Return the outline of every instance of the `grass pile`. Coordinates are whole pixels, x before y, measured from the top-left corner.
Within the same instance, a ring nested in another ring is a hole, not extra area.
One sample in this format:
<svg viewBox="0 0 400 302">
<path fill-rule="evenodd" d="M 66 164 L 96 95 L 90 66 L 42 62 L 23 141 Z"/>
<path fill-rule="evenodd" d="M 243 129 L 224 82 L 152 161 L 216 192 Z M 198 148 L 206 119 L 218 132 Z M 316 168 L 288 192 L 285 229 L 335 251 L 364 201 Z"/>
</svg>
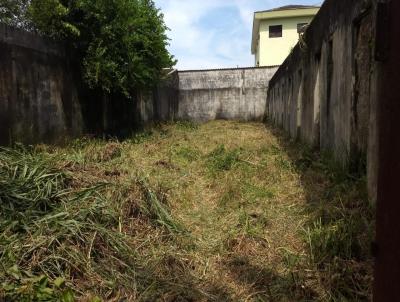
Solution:
<svg viewBox="0 0 400 302">
<path fill-rule="evenodd" d="M 286 139 L 282 133 L 262 124 L 216 121 L 201 126 L 185 122 L 157 126 L 122 142 L 90 139 L 78 139 L 63 147 L 41 146 L 0 150 L 0 297 L 7 301 L 364 301 L 371 298 L 372 264 L 369 246 L 373 236 L 373 210 L 367 201 L 365 176 L 345 174 L 330 158 Z"/>
</svg>

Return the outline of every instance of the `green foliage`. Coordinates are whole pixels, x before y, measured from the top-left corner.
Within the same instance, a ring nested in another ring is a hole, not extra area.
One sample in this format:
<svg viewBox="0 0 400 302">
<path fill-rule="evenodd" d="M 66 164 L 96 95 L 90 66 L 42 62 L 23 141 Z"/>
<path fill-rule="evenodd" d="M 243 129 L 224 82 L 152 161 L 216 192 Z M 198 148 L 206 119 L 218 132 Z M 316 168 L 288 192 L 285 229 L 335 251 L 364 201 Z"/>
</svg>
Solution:
<svg viewBox="0 0 400 302">
<path fill-rule="evenodd" d="M 35 302 L 45 301 L 64 302 L 71 302 L 75 301 L 73 293 L 71 289 L 65 289 L 65 279 L 60 277 L 50 281 L 45 275 L 35 276 L 31 273 L 26 271 L 22 272 L 16 264 L 7 271 L 8 281 L 3 283 L 1 287 L 4 292 L 4 298 L 8 301 Z"/>
<path fill-rule="evenodd" d="M 60 199 L 64 193 L 63 188 L 66 182 L 66 177 L 62 172 L 49 168 L 49 162 L 45 160 L 43 156 L 29 152 L 22 148 L 11 150 L 0 150 L 0 198 L 3 214 L 14 216 L 16 212 L 35 212 L 53 208 L 60 202 Z"/>
<path fill-rule="evenodd" d="M 29 16 L 38 31 L 47 36 L 57 39 L 67 41 L 75 49 L 74 55 L 78 55 L 82 69 L 82 76 L 90 87 L 113 93 L 121 93 L 128 97 L 132 97 L 138 88 L 147 88 L 153 86 L 162 77 L 162 69 L 171 67 L 176 63 L 166 49 L 168 42 L 163 16 L 151 0 L 80 0 L 74 1 L 52 0 L 32 0 L 29 10 Z"/>
<path fill-rule="evenodd" d="M 29 30 L 30 25 L 26 16 L 27 8 L 29 4 L 29 0 L 0 0 L 0 22 L 16 27 L 24 28 Z"/>
<path fill-rule="evenodd" d="M 37 29 L 43 34 L 53 38 L 62 39 L 67 38 L 71 36 L 79 36 L 80 33 L 77 27 L 71 23 L 67 21 L 70 10 L 67 6 L 65 6 L 58 0 L 32 0 L 28 10 L 28 16 Z"/>
<path fill-rule="evenodd" d="M 167 28 L 163 22 L 162 16 L 151 0 L 122 0 L 104 1 L 81 0 L 80 9 L 85 12 L 85 24 L 89 26 L 80 30 L 93 37 L 88 45 L 87 55 L 84 60 L 85 78 L 91 87 L 101 87 L 107 91 L 115 89 L 128 95 L 136 87 L 147 87 L 160 78 L 162 68 L 167 68 L 173 66 L 173 60 L 166 50 L 167 38 L 165 32 Z"/>
</svg>

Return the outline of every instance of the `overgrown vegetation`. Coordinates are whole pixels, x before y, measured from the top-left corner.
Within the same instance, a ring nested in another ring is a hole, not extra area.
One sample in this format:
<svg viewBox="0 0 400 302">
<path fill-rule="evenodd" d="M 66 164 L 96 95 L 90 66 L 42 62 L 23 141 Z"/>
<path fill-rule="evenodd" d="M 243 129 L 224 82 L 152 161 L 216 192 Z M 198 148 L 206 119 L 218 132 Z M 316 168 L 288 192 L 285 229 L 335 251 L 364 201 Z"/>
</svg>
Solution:
<svg viewBox="0 0 400 302">
<path fill-rule="evenodd" d="M 78 0 L 74 1 L 64 0 L 0 0 L 0 22 L 36 31 L 43 35 L 63 42 L 68 45 L 68 52 L 71 56 L 71 61 L 76 62 L 80 65 L 82 77 L 90 88 L 97 89 L 107 92 L 123 94 L 127 97 L 133 97 L 138 89 L 153 87 L 162 76 L 162 69 L 172 67 L 176 62 L 167 50 L 168 40 L 166 33 L 167 28 L 164 23 L 162 14 L 155 6 L 153 0 Z"/>
<path fill-rule="evenodd" d="M 36 146 L 30 148 L 18 146 L 0 151 L 0 296 L 7 301 L 217 301 L 365 301 L 371 298 L 372 267 L 369 245 L 373 236 L 373 212 L 367 200 L 364 176 L 346 174 L 328 158 L 283 138 L 282 134 L 258 124 L 247 124 L 219 121 L 200 126 L 188 123 L 163 125 L 135 136 L 123 142 L 79 139 L 64 147 Z"/>
<path fill-rule="evenodd" d="M 301 152 L 295 163 L 297 171 L 301 173 L 304 183 L 309 186 L 310 204 L 307 208 L 310 217 L 305 229 L 304 235 L 308 246 L 308 252 L 307 259 L 304 265 L 313 268 L 315 277 L 325 290 L 324 299 L 331 301 L 366 301 L 371 299 L 372 271 L 372 260 L 370 249 L 374 234 L 374 210 L 368 199 L 366 177 L 366 172 L 357 171 L 355 175 L 345 171 L 341 166 L 333 160 L 331 154 L 318 154 L 303 146 L 296 146 Z M 314 183 L 315 173 L 319 173 L 323 178 L 324 182 Z M 307 275 L 298 274 L 299 278 L 305 280 Z"/>
<path fill-rule="evenodd" d="M 114 182 L 101 179 L 94 181 L 83 179 L 85 167 L 81 167 L 80 175 L 74 173 L 81 162 L 42 152 L 18 148 L 14 150 L 3 149 L 0 153 L 0 197 L 1 217 L 0 258 L 3 268 L 0 274 L 4 299 L 15 301 L 73 301 L 73 292 L 84 295 L 89 289 L 93 293 L 87 297 L 91 301 L 97 301 L 97 296 L 109 299 L 123 295 L 131 290 L 130 298 L 137 291 L 142 292 L 155 281 L 146 270 L 138 256 L 139 241 L 134 242 L 129 232 L 153 232 L 160 244 L 166 241 L 170 234 L 184 231 L 171 217 L 161 194 L 152 190 L 143 178 L 134 178 L 131 183 Z M 113 144 L 108 144 L 106 149 L 102 150 L 101 162 L 92 154 L 83 154 L 91 157 L 90 162 L 100 163 L 114 158 Z M 117 174 L 105 173 L 104 178 Z"/>
<path fill-rule="evenodd" d="M 30 29 L 30 26 L 28 18 L 26 14 L 30 1 L 28 0 L 0 0 L 0 22 L 25 29 Z"/>
</svg>

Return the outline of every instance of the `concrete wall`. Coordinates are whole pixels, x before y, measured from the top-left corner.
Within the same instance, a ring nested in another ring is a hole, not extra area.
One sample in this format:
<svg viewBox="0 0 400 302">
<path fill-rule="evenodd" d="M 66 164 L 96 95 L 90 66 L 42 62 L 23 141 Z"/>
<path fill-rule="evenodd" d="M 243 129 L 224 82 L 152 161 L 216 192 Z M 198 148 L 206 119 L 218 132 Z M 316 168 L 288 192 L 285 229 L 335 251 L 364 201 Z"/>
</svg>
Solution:
<svg viewBox="0 0 400 302">
<path fill-rule="evenodd" d="M 131 115 L 135 116 L 135 124 L 144 124 L 156 121 L 187 120 L 195 122 L 205 122 L 217 119 L 223 119 L 247 121 L 262 120 L 265 114 L 267 91 L 269 81 L 278 67 L 251 68 L 243 68 L 208 70 L 178 71 L 176 70 L 166 71 L 164 79 L 153 91 L 139 92 L 133 100 L 132 107 L 119 110 L 112 104 L 123 96 L 109 97 L 106 105 L 109 117 L 105 120 L 112 120 L 112 116 L 119 115 L 119 123 L 109 122 L 108 128 L 110 132 L 116 133 L 121 122 L 129 110 L 133 110 Z"/>
<path fill-rule="evenodd" d="M 179 85 L 179 90 L 178 111 L 175 118 L 203 122 L 216 119 L 232 119 L 245 121 L 254 120 L 262 120 L 265 113 L 266 98 L 269 79 L 271 78 L 277 69 L 277 67 L 264 67 L 262 68 L 244 68 L 213 70 L 185 71 L 178 71 Z"/>
<path fill-rule="evenodd" d="M 179 94 L 179 75 L 177 70 L 170 70 L 166 75 L 164 80 L 152 91 L 154 111 L 153 119 L 158 121 L 162 121 L 175 120 L 178 118 Z"/>
<path fill-rule="evenodd" d="M 0 24 L 0 144 L 7 144 L 15 140 L 31 143 L 39 141 L 55 141 L 67 136 L 76 136 L 82 134 L 82 116 L 76 87 L 73 80 L 72 74 L 64 58 L 64 53 L 62 48 L 46 40 L 28 33 Z"/>
<path fill-rule="evenodd" d="M 215 70 L 185 71 L 165 71 L 164 80 L 156 87 L 150 91 L 140 91 L 131 98 L 116 94 L 105 94 L 101 91 L 90 90 L 81 81 L 77 65 L 70 62 L 63 46 L 29 33 L 0 24 L 0 145 L 6 145 L 13 142 L 32 143 L 46 142 L 54 143 L 85 134 L 96 135 L 125 136 L 143 125 L 154 121 L 187 120 L 202 122 L 217 119 L 262 120 L 265 113 L 268 82 L 277 68 L 242 68 Z"/>
<path fill-rule="evenodd" d="M 68 60 L 63 46 L 33 34 L 4 25 L 0 23 L 0 145 L 6 145 L 16 142 L 30 144 L 42 142 L 57 143 L 71 137 L 78 137 L 84 134 L 97 135 L 125 136 L 145 123 L 155 120 L 168 120 L 174 117 L 177 110 L 178 88 L 177 72 L 172 73 L 157 87 L 153 91 L 137 93 L 131 100 L 122 95 L 110 94 L 88 89 L 76 71 L 78 67 Z"/>
<path fill-rule="evenodd" d="M 271 80 L 268 95 L 267 109 L 269 118 L 276 124 L 287 130 L 292 137 L 305 141 L 324 150 L 332 151 L 337 160 L 353 169 L 361 169 L 368 157 L 368 165 L 371 194 L 374 197 L 376 162 L 376 99 L 375 95 L 376 83 L 374 54 L 375 48 L 375 9 L 372 1 L 357 0 L 345 1 L 327 0 L 324 4 L 306 32 L 304 41 L 298 44 Z"/>
</svg>

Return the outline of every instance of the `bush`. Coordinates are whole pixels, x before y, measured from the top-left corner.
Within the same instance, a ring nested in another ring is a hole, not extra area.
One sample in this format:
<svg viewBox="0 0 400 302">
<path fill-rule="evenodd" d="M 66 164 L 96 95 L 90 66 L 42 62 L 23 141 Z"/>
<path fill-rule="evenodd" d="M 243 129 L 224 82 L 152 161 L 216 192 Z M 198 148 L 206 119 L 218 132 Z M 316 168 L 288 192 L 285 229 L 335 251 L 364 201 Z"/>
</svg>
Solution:
<svg viewBox="0 0 400 302">
<path fill-rule="evenodd" d="M 26 29 L 29 29 L 31 25 L 28 20 L 26 14 L 30 1 L 28 0 L 0 0 L 0 22 L 5 24 Z"/>
<path fill-rule="evenodd" d="M 58 0 L 21 0 L 15 1 L 5 0 L 4 8 L 0 8 L 0 21 L 16 26 L 28 24 L 41 34 L 67 43 L 72 60 L 77 60 L 81 68 L 82 77 L 90 88 L 99 89 L 106 92 L 121 93 L 128 97 L 132 97 L 136 92 L 138 88 L 148 88 L 153 86 L 162 78 L 162 68 L 171 68 L 176 62 L 167 50 L 168 40 L 166 33 L 167 28 L 163 20 L 163 16 L 152 0 L 78 0 L 74 1 Z"/>
</svg>

